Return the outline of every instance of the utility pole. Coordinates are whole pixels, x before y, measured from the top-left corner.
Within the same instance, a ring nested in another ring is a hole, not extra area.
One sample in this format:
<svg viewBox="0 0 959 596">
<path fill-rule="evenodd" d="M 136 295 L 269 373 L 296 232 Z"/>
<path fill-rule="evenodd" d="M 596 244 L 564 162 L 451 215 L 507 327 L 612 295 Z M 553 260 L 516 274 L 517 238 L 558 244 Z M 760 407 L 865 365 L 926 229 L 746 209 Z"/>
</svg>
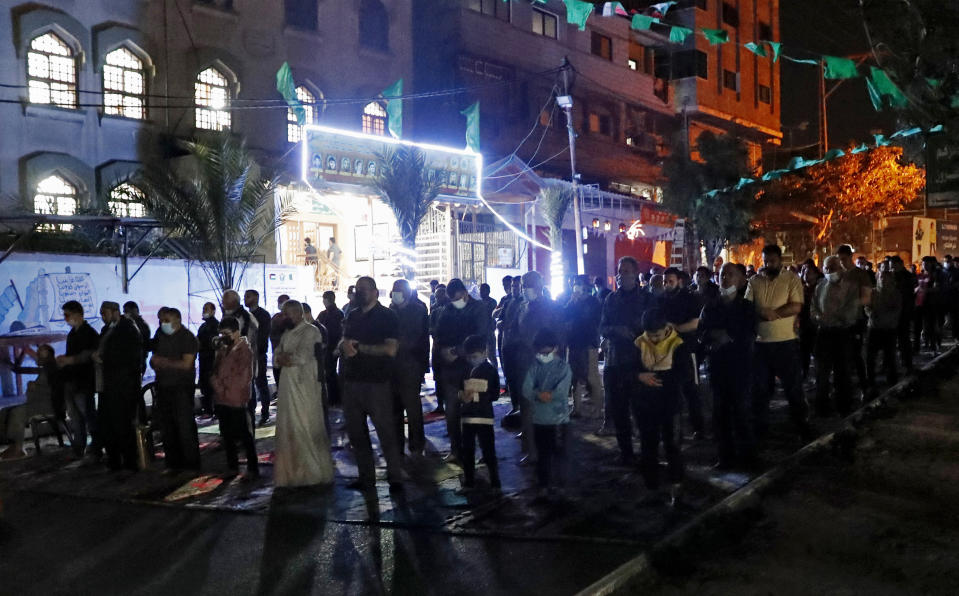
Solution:
<svg viewBox="0 0 959 596">
<path fill-rule="evenodd" d="M 563 73 L 564 95 L 557 98 L 557 102 L 564 111 L 566 115 L 570 155 L 571 177 L 574 197 L 573 204 L 577 273 L 581 275 L 585 273 L 585 267 L 583 251 L 582 224 L 581 208 L 578 190 L 578 175 L 576 169 L 575 136 L 572 112 L 573 102 L 568 90 L 568 78 L 571 67 L 567 56 L 563 59 Z M 562 247 L 552 247 L 556 250 Z"/>
</svg>

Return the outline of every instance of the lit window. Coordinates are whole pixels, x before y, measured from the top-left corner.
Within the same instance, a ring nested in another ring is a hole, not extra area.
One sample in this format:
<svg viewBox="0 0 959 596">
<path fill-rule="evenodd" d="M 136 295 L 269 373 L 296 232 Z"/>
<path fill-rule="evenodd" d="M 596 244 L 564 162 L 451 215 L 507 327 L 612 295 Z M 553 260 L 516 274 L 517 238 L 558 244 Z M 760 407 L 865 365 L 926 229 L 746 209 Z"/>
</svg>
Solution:
<svg viewBox="0 0 959 596">
<path fill-rule="evenodd" d="M 371 102 L 365 106 L 362 117 L 362 130 L 364 133 L 381 136 L 386 136 L 386 126 L 387 114 L 385 109 L 379 102 Z"/>
<path fill-rule="evenodd" d="M 303 106 L 305 113 L 305 125 L 315 124 L 316 120 L 315 116 L 316 112 L 316 97 L 306 88 L 301 86 L 296 88 L 296 94 L 297 98 Z M 298 122 L 297 117 L 292 109 L 288 109 L 288 141 L 292 143 L 298 142 L 302 139 L 301 128 Z"/>
<path fill-rule="evenodd" d="M 231 98 L 227 78 L 218 70 L 214 68 L 208 68 L 200 73 L 195 84 L 196 128 L 219 131 L 227 129 L 231 126 L 231 115 L 229 110 Z"/>
<path fill-rule="evenodd" d="M 110 211 L 114 216 L 121 217 L 132 217 L 141 218 L 146 216 L 145 209 L 143 203 L 143 194 L 140 189 L 127 183 L 122 183 L 111 190 L 108 206 Z"/>
<path fill-rule="evenodd" d="M 53 33 L 47 33 L 32 39 L 27 56 L 27 66 L 29 101 L 36 104 L 51 104 L 64 108 L 75 109 L 77 105 L 77 81 L 76 62 L 73 50 L 59 37 Z"/>
<path fill-rule="evenodd" d="M 532 16 L 532 29 L 533 33 L 555 39 L 557 38 L 557 16 L 534 8 Z"/>
<path fill-rule="evenodd" d="M 35 212 L 39 214 L 58 215 L 74 215 L 77 210 L 77 188 L 58 175 L 51 175 L 40 182 L 37 186 L 34 202 Z M 62 231 L 72 231 L 72 225 L 64 224 L 59 226 L 49 225 L 44 225 L 39 229 L 51 231 L 58 228 Z"/>
<path fill-rule="evenodd" d="M 119 116 L 134 119 L 145 119 L 144 99 L 145 95 L 145 77 L 143 63 L 136 55 L 126 48 L 119 48 L 107 54 L 103 71 L 104 107 L 106 115 Z"/>
</svg>

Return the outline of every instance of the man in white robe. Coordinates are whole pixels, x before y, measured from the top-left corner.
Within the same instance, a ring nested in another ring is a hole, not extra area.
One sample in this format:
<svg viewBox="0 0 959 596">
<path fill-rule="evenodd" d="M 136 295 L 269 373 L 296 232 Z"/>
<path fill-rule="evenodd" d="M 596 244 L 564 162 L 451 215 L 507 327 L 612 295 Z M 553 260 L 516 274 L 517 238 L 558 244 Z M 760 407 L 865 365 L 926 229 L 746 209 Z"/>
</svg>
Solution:
<svg viewBox="0 0 959 596">
<path fill-rule="evenodd" d="M 288 300 L 282 309 L 294 326 L 282 336 L 278 352 L 274 354 L 274 363 L 284 368 L 279 381 L 274 466 L 276 486 L 302 486 L 333 483 L 334 469 L 329 439 L 324 426 L 322 386 L 319 381 L 315 347 L 322 342 L 319 330 L 305 320 L 302 306 L 298 301 Z"/>
</svg>

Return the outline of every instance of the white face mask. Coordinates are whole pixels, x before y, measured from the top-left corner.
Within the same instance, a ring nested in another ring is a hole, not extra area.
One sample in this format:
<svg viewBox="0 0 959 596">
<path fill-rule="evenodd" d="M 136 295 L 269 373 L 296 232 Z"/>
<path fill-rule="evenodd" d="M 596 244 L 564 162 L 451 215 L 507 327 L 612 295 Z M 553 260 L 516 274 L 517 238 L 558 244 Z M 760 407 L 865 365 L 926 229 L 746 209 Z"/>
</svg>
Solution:
<svg viewBox="0 0 959 596">
<path fill-rule="evenodd" d="M 405 295 L 401 292 L 391 292 L 391 300 L 392 304 L 397 305 L 402 305 L 405 301 Z"/>
<path fill-rule="evenodd" d="M 721 291 L 724 298 L 730 299 L 736 296 L 738 289 L 735 285 L 725 288 L 721 288 Z"/>
<path fill-rule="evenodd" d="M 524 294 L 525 298 L 529 301 L 533 301 L 540 297 L 540 293 L 538 290 L 531 288 L 524 288 Z"/>
<path fill-rule="evenodd" d="M 201 315 L 204 320 L 213 318 L 214 316 L 214 314 L 209 312 L 205 312 Z"/>
<path fill-rule="evenodd" d="M 169 322 L 165 322 L 161 324 L 161 329 L 164 334 L 168 335 L 172 335 L 174 332 L 173 324 Z"/>
<path fill-rule="evenodd" d="M 827 273 L 826 276 L 827 280 L 832 283 L 836 283 L 840 281 L 841 275 L 839 272 L 833 272 L 831 273 Z"/>
<path fill-rule="evenodd" d="M 466 307 L 467 302 L 465 298 L 461 298 L 461 299 L 453 301 L 450 303 L 457 309 L 462 309 Z"/>
<path fill-rule="evenodd" d="M 554 360 L 555 354 L 551 352 L 547 354 L 536 354 L 536 358 L 540 363 L 547 364 Z"/>
</svg>

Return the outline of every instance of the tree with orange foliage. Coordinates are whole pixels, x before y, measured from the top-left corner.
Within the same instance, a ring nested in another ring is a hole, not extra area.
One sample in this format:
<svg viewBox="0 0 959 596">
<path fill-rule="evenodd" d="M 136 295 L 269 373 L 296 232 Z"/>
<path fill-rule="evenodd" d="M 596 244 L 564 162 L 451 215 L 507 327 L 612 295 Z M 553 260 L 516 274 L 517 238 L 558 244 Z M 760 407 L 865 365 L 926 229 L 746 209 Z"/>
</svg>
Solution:
<svg viewBox="0 0 959 596">
<path fill-rule="evenodd" d="M 923 170 L 910 163 L 904 163 L 902 147 L 882 146 L 853 154 L 851 148 L 842 156 L 807 168 L 795 174 L 783 177 L 775 194 L 783 200 L 794 217 L 814 223 L 813 234 L 816 246 L 839 244 L 866 238 L 873 222 L 883 217 L 901 212 L 918 197 L 925 184 L 925 175 Z"/>
</svg>

